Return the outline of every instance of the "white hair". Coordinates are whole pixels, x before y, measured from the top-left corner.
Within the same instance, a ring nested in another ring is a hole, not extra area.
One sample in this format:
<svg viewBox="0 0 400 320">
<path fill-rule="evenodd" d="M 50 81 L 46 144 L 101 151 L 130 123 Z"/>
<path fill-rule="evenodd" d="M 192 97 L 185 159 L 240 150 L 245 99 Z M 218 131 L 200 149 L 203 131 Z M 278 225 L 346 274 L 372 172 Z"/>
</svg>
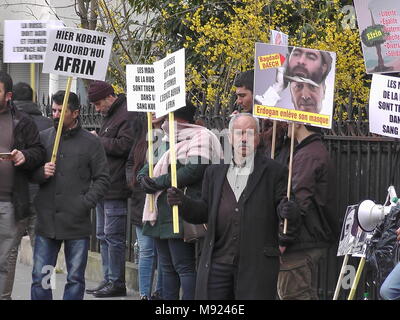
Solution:
<svg viewBox="0 0 400 320">
<path fill-rule="evenodd" d="M 255 121 L 256 125 L 256 132 L 259 133 L 260 133 L 260 127 L 258 119 L 253 116 L 252 114 L 248 113 L 237 113 L 239 114 L 234 114 L 231 119 L 229 123 L 229 132 L 233 132 L 233 127 L 234 123 L 238 118 L 243 117 L 249 117 L 253 119 Z"/>
</svg>

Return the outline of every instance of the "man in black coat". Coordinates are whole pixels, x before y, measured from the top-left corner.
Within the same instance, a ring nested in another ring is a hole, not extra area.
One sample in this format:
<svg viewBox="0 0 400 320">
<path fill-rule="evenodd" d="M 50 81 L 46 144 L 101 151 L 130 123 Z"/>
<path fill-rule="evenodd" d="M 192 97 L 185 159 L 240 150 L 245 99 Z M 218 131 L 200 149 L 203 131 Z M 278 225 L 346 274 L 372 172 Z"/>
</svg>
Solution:
<svg viewBox="0 0 400 320">
<path fill-rule="evenodd" d="M 90 211 L 105 194 L 109 185 L 109 171 L 104 149 L 98 138 L 94 136 L 81 127 L 79 119 L 79 100 L 76 94 L 70 93 L 64 119 L 56 163 L 51 162 L 53 148 L 65 93 L 64 91 L 59 91 L 52 96 L 52 111 L 55 128 L 50 128 L 40 133 L 40 138 L 45 147 L 47 163 L 35 171 L 33 177 L 34 181 L 40 184 L 40 189 L 35 200 L 35 206 L 37 213 L 36 235 L 33 262 L 31 296 L 32 300 L 52 300 L 52 292 L 51 287 L 48 283 L 49 277 L 48 273 L 53 271 L 61 245 L 63 242 L 66 263 L 68 274 L 63 299 L 68 300 L 79 300 L 83 299 L 85 287 L 85 270 L 87 262 L 91 226 Z"/>
<path fill-rule="evenodd" d="M 29 193 L 30 205 L 26 214 L 26 218 L 22 219 L 17 222 L 17 230 L 15 244 L 11 250 L 8 257 L 8 268 L 9 268 L 6 288 L 1 298 L 5 300 L 11 300 L 11 296 L 12 292 L 15 274 L 15 270 L 18 253 L 18 248 L 22 238 L 25 234 L 27 232 L 29 236 L 32 248 L 34 248 L 34 231 L 36 219 L 36 212 L 34 208 L 33 201 L 40 187 L 36 184 L 29 183 Z M 32 101 L 33 97 L 33 91 L 29 84 L 20 82 L 13 86 L 13 103 L 18 110 L 27 114 L 35 123 L 39 131 L 39 132 L 53 126 L 53 121 L 49 118 L 43 116 L 37 104 Z"/>
<path fill-rule="evenodd" d="M 11 102 L 13 85 L 11 77 L 6 72 L 0 72 L 0 152 L 2 155 L 0 158 L 0 297 L 3 295 L 5 288 L 8 271 L 7 261 L 10 250 L 14 245 L 16 234 L 16 222 L 26 217 L 29 207 L 29 195 L 28 180 L 31 172 L 44 162 L 45 152 L 42 144 L 40 143 L 38 130 L 33 120 L 23 113 L 18 111 Z"/>
<path fill-rule="evenodd" d="M 298 143 L 295 149 L 293 157 L 293 172 L 292 177 L 293 191 L 301 210 L 301 218 L 302 222 L 298 241 L 292 246 L 286 250 L 282 257 L 281 270 L 278 281 L 278 295 L 283 300 L 317 300 L 318 261 L 326 254 L 328 248 L 338 240 L 340 229 L 339 221 L 340 216 L 336 208 L 335 170 L 327 150 L 321 139 L 320 128 L 298 124 L 290 124 L 288 130 L 291 136 L 291 126 L 294 125 L 294 138 Z"/>
<path fill-rule="evenodd" d="M 97 297 L 126 296 L 125 271 L 125 252 L 127 209 L 127 200 L 131 193 L 127 185 L 125 169 L 128 156 L 134 141 L 141 136 L 142 125 L 137 125 L 138 113 L 127 111 L 127 100 L 124 94 L 116 95 L 113 88 L 109 83 L 102 81 L 95 81 L 90 84 L 88 91 L 89 100 L 102 115 L 102 124 L 99 132 L 92 131 L 93 135 L 98 135 L 106 153 L 110 174 L 111 184 L 104 199 L 98 203 L 96 208 L 97 220 L 97 229 L 96 236 L 100 243 L 100 248 L 104 278 L 97 288 L 87 290 L 87 293 L 93 294 Z"/>
<path fill-rule="evenodd" d="M 298 228 L 299 210 L 295 203 L 286 199 L 287 170 L 278 163 L 265 157 L 261 152 L 256 152 L 259 141 L 259 127 L 257 119 L 250 114 L 244 113 L 233 115 L 229 127 L 229 140 L 233 148 L 233 158 L 225 159 L 225 164 L 212 165 L 207 168 L 204 176 L 201 200 L 194 200 L 184 195 L 181 190 L 174 188 L 168 189 L 168 204 L 180 206 L 180 215 L 189 222 L 194 224 L 209 223 L 198 268 L 195 299 L 207 300 L 244 299 L 275 299 L 276 293 L 281 251 L 295 240 Z M 288 218 L 288 231 L 284 236 L 279 230 L 283 218 Z"/>
</svg>

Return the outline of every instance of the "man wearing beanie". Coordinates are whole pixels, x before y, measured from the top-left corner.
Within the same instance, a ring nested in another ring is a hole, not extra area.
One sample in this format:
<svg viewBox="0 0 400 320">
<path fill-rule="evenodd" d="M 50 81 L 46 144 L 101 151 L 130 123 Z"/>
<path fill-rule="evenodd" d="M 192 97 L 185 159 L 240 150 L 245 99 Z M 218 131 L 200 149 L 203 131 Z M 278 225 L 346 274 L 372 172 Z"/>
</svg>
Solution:
<svg viewBox="0 0 400 320">
<path fill-rule="evenodd" d="M 103 200 L 98 203 L 96 208 L 97 218 L 96 235 L 100 243 L 104 279 L 97 288 L 87 290 L 87 292 L 97 297 L 104 297 L 126 296 L 125 275 L 125 247 L 127 212 L 127 199 L 130 193 L 126 183 L 125 166 L 131 148 L 135 140 L 143 130 L 137 112 L 127 112 L 127 100 L 125 94 L 115 95 L 113 87 L 105 81 L 94 81 L 89 85 L 88 94 L 89 101 L 94 104 L 96 111 L 102 114 L 102 125 L 98 134 L 92 130 L 92 134 L 98 135 L 105 149 L 110 171 L 111 185 Z"/>
</svg>

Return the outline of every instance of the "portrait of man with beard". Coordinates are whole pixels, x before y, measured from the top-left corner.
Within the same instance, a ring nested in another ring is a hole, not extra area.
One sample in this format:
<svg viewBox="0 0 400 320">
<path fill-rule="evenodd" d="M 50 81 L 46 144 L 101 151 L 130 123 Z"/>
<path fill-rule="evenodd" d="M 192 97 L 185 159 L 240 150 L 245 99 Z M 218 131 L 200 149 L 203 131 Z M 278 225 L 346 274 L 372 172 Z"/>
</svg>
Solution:
<svg viewBox="0 0 400 320">
<path fill-rule="evenodd" d="M 296 110 L 318 113 L 322 110 L 322 102 L 325 96 L 325 92 L 326 86 L 325 81 L 332 67 L 332 58 L 329 52 L 297 47 L 288 47 L 289 51 L 284 63 L 281 67 L 276 68 L 276 74 L 275 83 L 270 86 L 262 95 L 255 95 L 255 103 L 267 106 L 275 106 L 281 98 L 283 90 L 289 87 L 291 98 L 293 105 Z"/>
</svg>

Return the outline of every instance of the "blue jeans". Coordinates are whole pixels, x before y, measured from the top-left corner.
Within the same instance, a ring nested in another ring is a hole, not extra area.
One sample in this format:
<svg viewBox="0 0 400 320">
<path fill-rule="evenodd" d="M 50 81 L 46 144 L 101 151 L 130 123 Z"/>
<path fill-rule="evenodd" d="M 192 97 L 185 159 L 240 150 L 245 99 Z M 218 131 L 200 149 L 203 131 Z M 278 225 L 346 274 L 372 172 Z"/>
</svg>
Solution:
<svg viewBox="0 0 400 320">
<path fill-rule="evenodd" d="M 85 284 L 85 271 L 87 263 L 89 244 L 89 238 L 73 240 L 59 240 L 51 239 L 37 235 L 35 239 L 35 245 L 33 259 L 34 264 L 32 273 L 31 300 L 52 300 L 52 290 L 49 283 L 51 274 L 49 272 L 54 272 L 54 268 L 56 264 L 58 255 L 62 242 L 64 242 L 64 247 L 65 259 L 67 270 L 67 282 L 64 288 L 63 300 L 82 300 L 84 296 Z"/>
<path fill-rule="evenodd" d="M 156 268 L 158 255 L 156 249 L 153 237 L 142 235 L 142 227 L 136 226 L 136 233 L 138 241 L 139 249 L 139 290 L 140 296 L 146 296 L 150 298 L 153 285 L 154 272 Z M 157 282 L 155 291 L 159 293 L 162 297 L 162 272 L 160 267 L 158 263 L 158 271 Z"/>
<path fill-rule="evenodd" d="M 97 219 L 97 225 L 96 236 L 100 243 L 100 249 L 102 260 L 102 265 L 104 276 L 104 280 L 108 282 L 113 282 L 116 286 L 125 287 L 125 252 L 126 232 L 127 210 L 127 204 L 126 200 L 103 200 L 98 203 L 96 207 Z"/>
<path fill-rule="evenodd" d="M 386 300 L 399 300 L 400 298 L 400 263 L 398 263 L 395 267 L 390 273 L 385 280 L 381 287 L 380 292 L 381 297 Z"/>
<path fill-rule="evenodd" d="M 195 244 L 183 242 L 183 239 L 169 239 L 163 240 L 155 237 L 155 240 L 161 268 L 163 276 L 162 289 L 162 298 L 165 300 L 179 300 L 180 287 L 182 286 L 183 295 L 181 300 L 193 300 L 194 298 L 196 280 L 195 259 Z"/>
</svg>

